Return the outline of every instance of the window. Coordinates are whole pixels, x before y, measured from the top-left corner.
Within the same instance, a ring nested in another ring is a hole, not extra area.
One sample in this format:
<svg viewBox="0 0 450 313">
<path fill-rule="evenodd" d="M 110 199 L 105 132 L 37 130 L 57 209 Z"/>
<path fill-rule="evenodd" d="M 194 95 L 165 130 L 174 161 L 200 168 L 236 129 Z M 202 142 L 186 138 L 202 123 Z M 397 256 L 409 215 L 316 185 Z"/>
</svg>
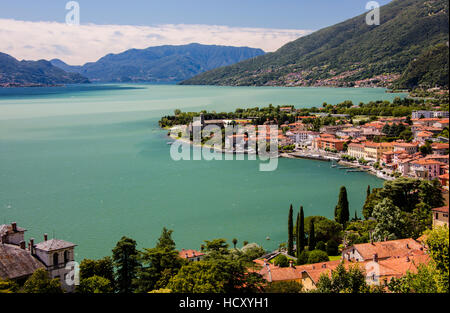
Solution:
<svg viewBox="0 0 450 313">
<path fill-rule="evenodd" d="M 64 263 L 70 262 L 69 261 L 69 252 L 70 251 L 66 250 L 64 252 Z"/>
<path fill-rule="evenodd" d="M 55 265 L 55 266 L 59 264 L 58 255 L 58 253 L 54 253 L 53 256 L 53 265 Z"/>
</svg>

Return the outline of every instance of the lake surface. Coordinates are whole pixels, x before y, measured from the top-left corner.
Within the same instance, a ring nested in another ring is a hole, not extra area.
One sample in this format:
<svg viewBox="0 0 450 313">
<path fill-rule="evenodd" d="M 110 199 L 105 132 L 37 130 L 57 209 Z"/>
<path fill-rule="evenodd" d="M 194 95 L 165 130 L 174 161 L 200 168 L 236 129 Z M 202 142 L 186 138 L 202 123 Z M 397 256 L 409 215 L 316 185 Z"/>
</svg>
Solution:
<svg viewBox="0 0 450 313">
<path fill-rule="evenodd" d="M 111 250 L 123 234 L 137 240 L 139 248 L 154 246 L 163 226 L 174 230 L 174 237 L 178 248 L 199 248 L 203 241 L 216 238 L 239 239 L 238 247 L 244 240 L 261 244 L 268 250 L 287 240 L 287 217 L 289 205 L 293 204 L 296 210 L 303 204 L 306 216 L 321 215 L 332 218 L 340 186 L 345 185 L 348 190 L 351 214 L 356 210 L 360 216 L 367 186 L 380 187 L 383 181 L 364 173 L 349 173 L 333 168 L 326 162 L 303 160 L 280 159 L 277 170 L 272 172 L 258 172 L 259 161 L 172 161 L 165 131 L 159 129 L 157 122 L 161 116 L 171 114 L 176 109 L 195 111 L 202 110 L 233 111 L 237 108 L 273 105 L 294 105 L 298 107 L 322 106 L 323 101 L 334 104 L 348 99 L 356 103 L 374 100 L 391 100 L 400 94 L 388 94 L 382 89 L 287 88 L 259 87 L 223 87 L 156 85 L 93 85 L 50 88 L 28 88 L 0 89 L 0 223 L 18 222 L 19 226 L 27 228 L 26 238 L 34 237 L 37 242 L 41 241 L 44 233 L 76 243 L 76 259 L 101 257 L 111 254 Z"/>
</svg>

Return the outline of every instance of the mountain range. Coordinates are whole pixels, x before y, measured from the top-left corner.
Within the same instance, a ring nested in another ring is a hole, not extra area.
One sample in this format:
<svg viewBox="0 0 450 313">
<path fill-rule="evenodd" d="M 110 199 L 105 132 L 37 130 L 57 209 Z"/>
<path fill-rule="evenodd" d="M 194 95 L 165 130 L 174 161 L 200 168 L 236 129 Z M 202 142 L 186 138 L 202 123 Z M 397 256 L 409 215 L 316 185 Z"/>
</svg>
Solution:
<svg viewBox="0 0 450 313">
<path fill-rule="evenodd" d="M 176 46 L 168 45 L 151 47 L 144 49 L 131 49 L 118 54 L 109 54 L 94 62 L 87 63 L 81 66 L 71 66 L 58 59 L 51 60 L 51 64 L 68 72 L 80 74 L 88 78 L 92 81 L 107 82 L 176 82 L 188 79 L 198 74 L 215 68 L 229 65 L 264 54 L 264 50 L 245 47 L 240 47 L 209 45 L 204 45 L 193 43 L 192 44 Z"/>
<path fill-rule="evenodd" d="M 87 83 L 90 81 L 81 75 L 76 73 L 68 73 L 61 69 L 52 65 L 49 61 L 42 60 L 36 61 L 19 61 L 10 55 L 0 52 L 0 86 L 44 86 L 60 84 Z"/>
<path fill-rule="evenodd" d="M 446 54 L 448 59 L 449 24 L 448 19 L 448 0 L 394 0 L 388 4 L 380 7 L 380 25 L 366 25 L 366 13 L 343 22 L 317 31 L 287 44 L 276 51 L 228 66 L 219 68 L 203 73 L 185 81 L 180 84 L 213 85 L 256 86 L 391 86 L 398 88 L 411 88 L 419 84 L 426 86 L 444 85 L 448 87 L 448 60 L 443 60 Z M 420 58 L 421 70 L 410 73 Z M 427 61 L 441 66 L 427 65 Z M 434 61 L 426 58 L 433 55 Z M 428 69 L 435 72 L 427 75 Z M 440 53 L 429 53 L 438 49 Z"/>
</svg>

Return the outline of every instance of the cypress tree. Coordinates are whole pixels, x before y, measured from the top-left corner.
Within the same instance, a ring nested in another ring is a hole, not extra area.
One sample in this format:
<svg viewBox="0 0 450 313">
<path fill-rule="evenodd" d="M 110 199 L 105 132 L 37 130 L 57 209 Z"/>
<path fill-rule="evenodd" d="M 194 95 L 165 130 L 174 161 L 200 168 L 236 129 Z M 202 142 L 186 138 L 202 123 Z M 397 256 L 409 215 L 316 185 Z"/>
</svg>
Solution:
<svg viewBox="0 0 450 313">
<path fill-rule="evenodd" d="M 338 203 L 335 209 L 335 221 L 341 224 L 344 225 L 349 221 L 349 205 L 347 196 L 347 192 L 345 186 L 342 186 L 340 189 Z"/>
<path fill-rule="evenodd" d="M 370 196 L 371 192 L 370 185 L 368 185 L 366 193 L 366 199 Z"/>
<path fill-rule="evenodd" d="M 300 215 L 301 214 L 297 213 L 296 226 L 296 256 L 298 260 L 300 253 L 300 219 Z"/>
<path fill-rule="evenodd" d="M 293 210 L 292 203 L 290 206 L 288 220 L 288 255 L 293 255 L 293 243 L 294 239 L 293 224 Z"/>
<path fill-rule="evenodd" d="M 299 222 L 298 228 L 298 232 L 297 239 L 298 237 L 297 246 L 298 256 L 304 249 L 305 245 L 304 226 L 304 215 L 303 206 L 301 206 L 300 209 Z"/>
<path fill-rule="evenodd" d="M 314 220 L 315 219 L 311 218 L 309 228 L 310 228 L 309 235 L 309 239 L 308 237 L 309 242 L 308 243 L 308 247 L 309 251 L 313 251 L 315 248 L 316 243 L 315 242 L 315 235 L 314 224 Z"/>
</svg>

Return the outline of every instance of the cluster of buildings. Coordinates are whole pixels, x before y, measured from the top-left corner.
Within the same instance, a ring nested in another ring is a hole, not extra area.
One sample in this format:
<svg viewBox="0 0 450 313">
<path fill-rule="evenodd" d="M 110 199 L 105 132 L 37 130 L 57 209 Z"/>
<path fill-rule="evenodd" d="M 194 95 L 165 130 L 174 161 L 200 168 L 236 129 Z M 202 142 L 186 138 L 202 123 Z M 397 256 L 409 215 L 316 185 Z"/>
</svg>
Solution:
<svg viewBox="0 0 450 313">
<path fill-rule="evenodd" d="M 426 251 L 424 243 L 411 239 L 401 239 L 389 241 L 356 244 L 343 250 L 341 259 L 332 261 L 296 266 L 292 260 L 289 267 L 280 267 L 273 264 L 269 261 L 278 255 L 273 253 L 268 260 L 268 258 L 254 260 L 258 268 L 250 270 L 260 273 L 267 282 L 295 281 L 300 282 L 303 286 L 304 290 L 313 290 L 317 288 L 317 284 L 322 274 L 331 277 L 332 270 L 333 272 L 341 262 L 346 269 L 357 266 L 365 273 L 365 281 L 370 285 L 386 285 L 394 278 L 399 278 L 403 276 L 408 272 L 416 272 L 419 265 L 428 263 L 430 258 Z"/>
<path fill-rule="evenodd" d="M 37 269 L 44 268 L 49 274 L 50 278 L 56 278 L 60 280 L 62 288 L 69 292 L 73 292 L 75 287 L 74 266 L 74 249 L 76 245 L 70 242 L 58 239 L 48 239 L 48 235 L 44 234 L 41 242 L 35 242 L 35 238 L 31 238 L 27 247 L 24 236 L 26 229 L 18 226 L 14 221 L 13 223 L 0 225 L 0 280 L 11 280 L 23 284 Z"/>
</svg>

